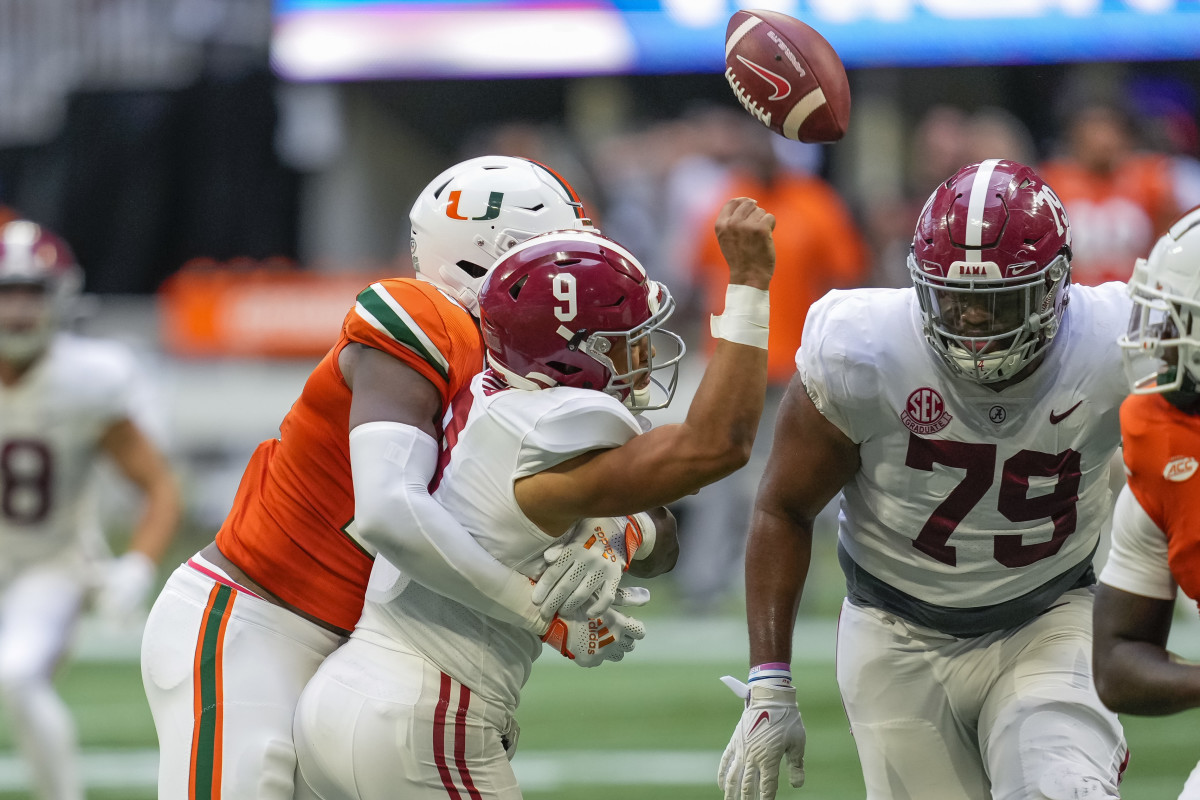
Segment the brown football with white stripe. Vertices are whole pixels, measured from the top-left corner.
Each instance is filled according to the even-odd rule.
[[[782,13],[762,10],[741,10],[732,15],[727,27],[725,53],[726,79],[743,107],[770,129],[790,139],[818,143],[837,141],[845,135],[850,115],[850,90],[844,66],[831,45],[809,25]]]

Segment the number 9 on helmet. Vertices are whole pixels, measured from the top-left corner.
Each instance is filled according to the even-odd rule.
[[[605,391],[636,412],[664,407],[671,402],[678,380],[678,366],[685,349],[681,337],[661,327],[674,311],[674,302],[665,286],[649,279],[638,260],[618,243],[595,232],[559,231],[529,239],[503,255],[485,281],[479,296],[480,319],[488,362],[513,388],[534,389],[564,386]]]

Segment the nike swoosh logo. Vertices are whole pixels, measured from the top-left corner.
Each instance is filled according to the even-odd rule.
[[[788,96],[791,92],[791,85],[784,77],[768,70],[748,60],[739,54],[738,60],[773,86],[774,92],[767,100],[774,101],[782,99]]]
[[[763,710],[755,721],[751,728],[747,733],[747,737],[753,734],[753,733],[762,722],[769,721],[769,713]]]
[[[1052,425],[1060,422],[1072,413],[1084,402],[1081,400],[1061,414],[1056,414],[1052,409],[1050,413],[1049,420]]]

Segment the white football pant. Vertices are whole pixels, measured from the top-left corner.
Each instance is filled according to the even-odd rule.
[[[82,563],[76,554],[70,553],[60,558],[22,569],[4,588],[0,603],[0,699],[18,745],[29,766],[38,797],[48,800],[83,800],[84,792],[78,768],[76,729],[69,710],[55,691],[52,680],[56,667],[64,655],[82,604],[85,588]]]
[[[506,742],[515,743],[515,723],[508,707],[486,702],[416,653],[388,649],[352,638],[324,662],[302,696],[295,717],[295,739],[300,773],[311,795],[322,800],[517,800],[521,794],[506,754]]]
[[[158,736],[160,749],[158,800],[292,800],[294,791],[295,753],[291,733],[294,710],[302,689],[325,657],[342,641],[339,636],[291,612],[182,565],[172,574],[149,614],[142,643],[141,660],[143,680]]]
[[[1193,770],[1189,776],[1181,793],[1177,800],[1200,800],[1200,763]]]
[[[1118,717],[1104,707],[1093,689],[1091,666],[1092,590],[1085,588],[1067,592],[1050,609],[1020,628],[969,638],[957,638],[915,625],[880,610],[843,603],[838,630],[836,676],[862,764],[868,800],[1106,800],[1119,797],[1117,785],[1127,751]]]

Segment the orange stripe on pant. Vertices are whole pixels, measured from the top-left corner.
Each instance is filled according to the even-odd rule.
[[[189,784],[189,800],[220,800],[221,792],[223,709],[223,673],[224,637],[236,595],[230,586],[217,583],[210,592],[199,630],[193,669],[194,698],[194,717]]]

